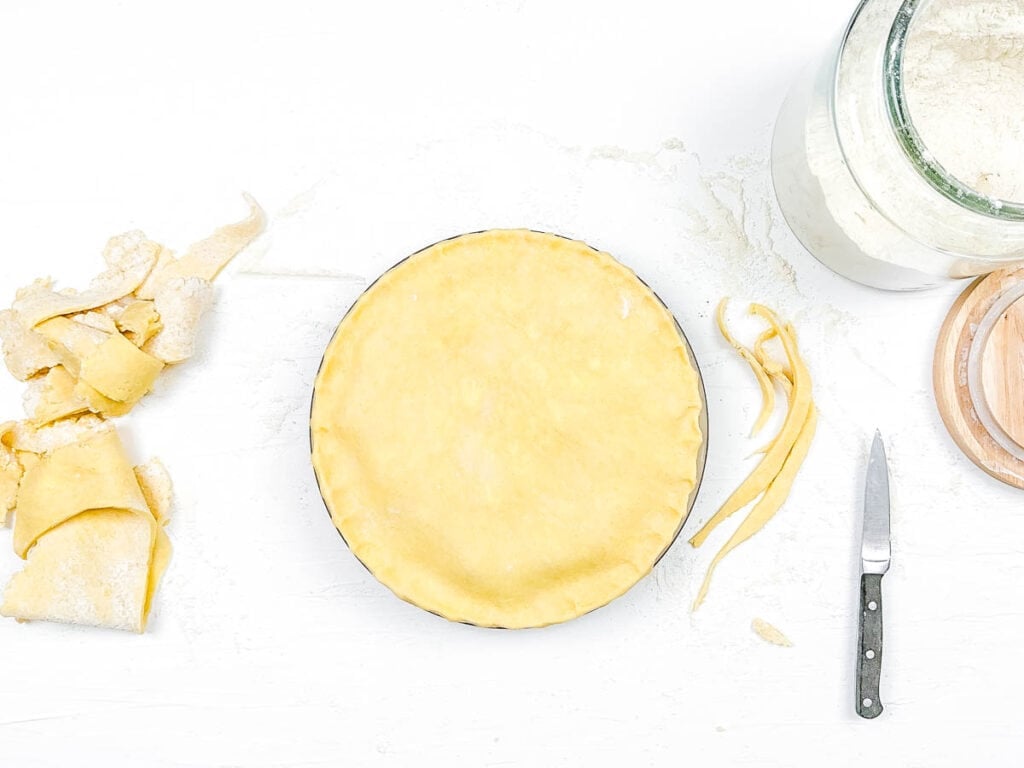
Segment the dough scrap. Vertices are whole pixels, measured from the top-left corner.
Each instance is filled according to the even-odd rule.
[[[18,491],[23,473],[23,469],[15,451],[0,441],[0,528],[8,525],[9,514],[15,507]]]
[[[151,595],[159,576],[153,569],[157,528],[151,517],[120,509],[100,509],[84,512],[64,522],[41,537],[30,553],[24,569],[13,576],[4,593],[0,614],[22,620],[46,620],[141,632],[145,629]],[[160,554],[166,567],[166,555]]]
[[[155,265],[160,246],[147,239],[143,233],[136,231],[110,239],[103,256],[109,268],[93,280],[87,289],[81,292],[54,290],[48,281],[38,281],[20,292],[12,307],[27,327],[31,328],[48,319],[78,313],[97,308],[128,295],[141,285]]]
[[[246,219],[221,227],[206,238],[190,246],[185,254],[176,259],[169,253],[161,258],[161,262],[150,280],[136,291],[136,297],[143,299],[155,299],[161,286],[175,279],[200,278],[211,283],[228,263],[266,228],[266,216],[259,204],[249,195],[243,195],[251,210]]]
[[[519,230],[498,230],[450,239],[420,252],[386,273],[355,303],[332,340],[316,383],[312,416],[313,460],[327,508],[354,554],[399,597],[450,619],[486,626],[529,627],[565,621],[610,602],[643,577],[672,542],[686,514],[703,437],[699,425],[701,402],[698,376],[670,313],[635,275],[608,255],[564,238]]]
[[[712,560],[693,606],[693,610],[697,609],[706,597],[715,570],[724,557],[759,531],[772,518],[788,497],[797,474],[808,453],[816,429],[817,419],[817,410],[812,407],[811,412],[780,472],[771,482],[764,494],[734,533]]]
[[[117,326],[113,319],[108,315],[100,311],[90,311],[69,316],[72,321],[77,322],[92,328],[109,334],[113,334],[119,332]]]
[[[14,549],[27,563],[6,587],[0,613],[22,620],[50,620],[143,631],[157,586],[171,559],[172,547],[163,527],[169,520],[173,492],[169,476],[157,459],[132,469],[116,432],[104,419],[124,415],[151,387],[166,363],[142,348],[156,350],[167,362],[180,362],[192,354],[198,322],[212,295],[211,279],[265,227],[265,215],[249,196],[250,214],[245,220],[223,227],[189,249],[181,259],[137,230],[109,239],[103,254],[107,269],[83,291],[56,290],[51,279],[41,279],[18,291],[11,309],[0,312],[0,339],[5,363],[16,378],[29,382],[24,398],[27,420],[0,425],[0,525],[5,525],[14,510]]]
[[[119,332],[110,335],[97,349],[81,360],[80,379],[105,397],[123,403],[134,404],[150,391],[164,365],[161,361],[141,350]]]
[[[106,398],[132,406],[149,391],[164,366],[163,362],[142,351],[115,329],[111,334],[60,316],[43,322],[38,326],[39,332],[47,338],[59,349],[64,365],[73,375]],[[109,408],[93,407],[99,412],[108,412]],[[88,398],[89,391],[82,391],[80,395]]]
[[[792,647],[793,643],[778,629],[766,621],[760,618],[756,618],[752,620],[751,629],[764,641],[780,647]]]
[[[42,457],[40,461],[26,472],[18,495],[13,540],[15,552],[23,558],[42,535],[75,516],[90,510],[109,508],[129,511],[153,518],[132,468],[128,461],[116,430],[107,429],[86,440],[61,447]]]
[[[141,349],[161,328],[161,322],[160,315],[152,301],[136,300],[122,307],[115,318],[117,328],[134,344]]]
[[[0,340],[5,363],[10,373],[19,381],[25,381],[60,362],[60,358],[41,335],[27,326],[23,320],[11,309],[0,311]]]
[[[793,373],[792,395],[788,413],[778,434],[755,469],[689,542],[695,547],[699,547],[719,524],[759,496],[779,472],[807,419],[808,413],[812,407],[810,375],[798,352],[795,340],[782,326],[776,315],[763,305],[753,304],[750,311],[762,317],[780,336]]]
[[[143,347],[146,352],[167,364],[179,363],[193,355],[200,322],[205,311],[213,302],[213,286],[208,280],[196,277],[175,278],[164,281],[156,291],[154,303],[162,322],[162,329],[151,338]]]
[[[173,552],[173,548],[166,530],[159,524],[154,526],[155,530],[155,536],[144,607],[142,628],[138,631],[143,631],[149,616],[155,594],[169,565]]]
[[[753,304],[750,311],[764,319],[782,342],[792,373],[792,386],[786,423],[768,448],[765,458],[730,498],[727,505],[739,499],[748,498],[738,509],[760,496],[759,500],[726,543],[711,561],[692,608],[696,611],[705,598],[717,566],[727,554],[759,531],[775,514],[785,501],[812,443],[817,423],[817,411],[811,398],[811,378],[796,346],[795,333],[790,325],[783,325],[774,313],[762,305]],[[699,546],[711,530],[729,514],[722,516],[723,507],[690,542],[695,546]],[[772,476],[763,471],[769,458],[781,452],[785,454],[780,469]],[[793,415],[803,410],[800,429],[791,440],[787,434],[786,427]]]
[[[51,347],[59,357],[61,363],[73,377],[78,378],[82,359],[93,353],[110,337],[108,333],[81,323],[77,323],[66,317],[55,317],[43,322],[36,327],[36,331],[50,343]]]
[[[154,268],[140,286],[134,291],[133,298],[141,300],[152,300],[156,290],[161,281],[161,274],[165,268],[175,262],[174,252],[170,249],[165,247],[160,248]]]
[[[169,521],[173,495],[173,488],[170,476],[160,459],[152,459],[145,464],[134,467],[134,472],[148,507],[158,523],[165,526]]]
[[[756,357],[754,353],[738,341],[728,328],[725,319],[725,312],[728,302],[728,298],[723,298],[718,305],[716,313],[716,322],[720,332],[725,339],[740,355],[749,365],[753,371],[760,387],[762,396],[762,408],[752,429],[751,436],[755,436],[762,430],[774,411],[775,405],[775,390],[769,375],[760,359]]]
[[[93,413],[84,415],[61,420],[38,428],[26,421],[8,423],[2,429],[0,437],[10,448],[19,454],[19,459],[24,467],[26,459],[20,454],[45,454],[71,444],[81,442],[113,427]]]
[[[57,365],[45,373],[30,380],[23,397],[23,402],[26,415],[31,425],[35,427],[40,427],[62,419],[77,415],[89,410],[89,403],[76,392],[76,379],[61,365]]]

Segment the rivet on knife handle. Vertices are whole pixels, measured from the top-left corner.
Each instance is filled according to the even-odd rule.
[[[870,719],[877,717],[883,710],[879,692],[881,672],[883,629],[881,583],[882,576],[878,574],[863,574],[861,578],[861,589],[860,606],[861,612],[857,670],[857,690],[856,711],[859,716]]]

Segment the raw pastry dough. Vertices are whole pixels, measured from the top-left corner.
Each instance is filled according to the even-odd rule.
[[[75,392],[76,380],[63,366],[57,365],[44,374],[30,380],[23,398],[25,411],[33,427],[43,426],[62,419],[88,411],[88,403]]]
[[[399,597],[453,620],[509,628],[539,626],[571,619],[611,601],[647,574],[681,527],[695,482],[702,437],[698,421],[702,405],[698,377],[670,313],[634,274],[607,255],[565,238],[519,230],[499,230],[463,236],[429,247],[388,272],[361,297],[343,321],[327,351],[316,385],[311,420],[314,465],[328,510],[355,555]]]
[[[0,312],[0,345],[4,362],[15,377],[27,382],[24,404],[27,420],[0,424],[0,526],[6,526],[14,511],[14,549],[28,563],[9,583],[0,606],[0,614],[23,620],[41,619],[143,631],[155,590],[172,554],[165,526],[169,521],[172,493],[170,477],[159,461],[131,468],[116,432],[106,419],[125,415],[151,388],[166,364],[181,362],[193,354],[200,316],[212,297],[211,281],[265,226],[265,216],[254,200],[246,195],[250,210],[248,218],[222,228],[192,246],[181,259],[137,230],[110,239],[103,255],[108,268],[83,291],[55,289],[52,279],[38,280],[17,292],[13,308]]]
[[[751,628],[761,639],[768,643],[781,647],[792,647],[793,643],[778,629],[766,621],[760,618],[756,618],[752,620]]]
[[[158,563],[155,537],[164,531],[150,517],[119,509],[102,509],[79,514],[44,535],[29,554],[25,568],[13,576],[4,593],[0,614],[26,620],[45,620],[114,628],[140,632],[144,630],[153,591],[169,559],[169,554],[160,549]]]
[[[143,233],[136,231],[112,239],[108,244],[103,257],[109,268],[93,280],[88,289],[81,292],[54,290],[50,281],[36,281],[33,285],[19,291],[12,307],[27,328],[32,328],[48,319],[93,309],[117,300],[131,293],[143,283],[157,262],[160,246],[145,238]]]
[[[782,324],[774,312],[763,305],[752,304],[750,310],[768,323],[771,335],[762,334],[755,345],[751,365],[761,368],[767,375],[787,382],[786,392],[790,407],[783,427],[765,449],[762,461],[719,510],[690,541],[693,546],[700,546],[714,528],[734,512],[759,496],[759,500],[731,537],[711,561],[693,606],[695,611],[705,598],[716,567],[727,554],[761,530],[787,499],[794,481],[808,453],[817,426],[817,412],[811,396],[812,383],[807,367],[797,348],[795,331],[790,324]],[[770,359],[763,345],[774,336],[779,337],[788,361],[788,368]],[[795,434],[790,429],[795,413],[800,415]],[[727,339],[731,336],[724,327],[720,303],[719,322]],[[782,458],[778,467],[774,466],[775,456]]]
[[[109,428],[101,431],[88,440],[64,446],[41,458],[39,462],[25,473],[18,496],[13,540],[15,552],[22,558],[43,534],[79,514],[91,510],[109,508],[128,510],[150,518],[150,509],[140,488],[134,471],[127,459],[116,430]]]

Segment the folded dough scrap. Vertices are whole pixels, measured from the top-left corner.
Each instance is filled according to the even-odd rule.
[[[18,291],[10,309],[0,311],[0,349],[9,372],[27,385],[24,397],[25,420],[0,424],[0,528],[14,520],[14,551],[28,562],[4,590],[0,614],[23,620],[47,620],[144,631],[155,589],[170,559],[171,547],[164,528],[169,519],[172,494],[170,477],[159,460],[132,468],[115,428],[105,419],[126,415],[151,389],[164,368],[193,356],[201,317],[212,301],[212,281],[265,227],[266,217],[256,201],[245,195],[250,211],[245,219],[223,227],[193,245],[180,257],[137,230],[109,239],[102,256],[107,268],[83,290],[57,289],[51,279],[41,279]]]
[[[45,620],[144,631],[153,594],[170,557],[170,545],[161,524],[167,517],[170,500],[169,479],[159,463],[133,469],[129,463],[116,429],[110,424],[84,438],[42,454],[25,469],[15,501],[14,549],[28,564],[14,576],[4,592],[0,614],[22,620]],[[138,477],[147,477],[148,494]]]

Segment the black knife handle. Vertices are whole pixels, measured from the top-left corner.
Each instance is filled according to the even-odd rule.
[[[881,574],[863,574],[861,578],[860,603],[861,614],[858,649],[856,707],[857,714],[864,718],[871,719],[881,714],[883,709],[880,699],[880,684],[882,657],[883,625],[882,611]]]

